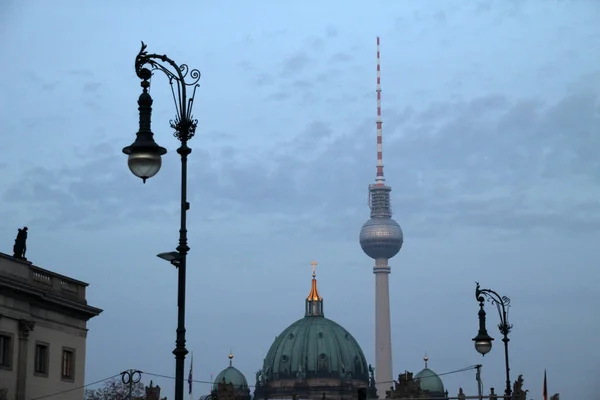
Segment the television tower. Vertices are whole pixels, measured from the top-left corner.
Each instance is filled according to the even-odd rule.
[[[369,195],[370,219],[362,226],[359,238],[361,247],[365,254],[375,260],[373,271],[375,277],[375,380],[378,396],[381,400],[386,397],[386,392],[393,384],[392,354],[390,312],[389,287],[389,275],[391,271],[388,261],[400,251],[403,243],[403,233],[399,225],[392,217],[390,198],[391,187],[386,186],[383,172],[382,149],[381,85],[380,78],[380,38],[377,36],[377,118],[376,122],[377,132],[377,169],[375,183],[369,185]]]

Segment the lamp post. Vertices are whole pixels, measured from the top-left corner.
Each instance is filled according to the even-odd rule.
[[[121,372],[121,379],[123,384],[127,386],[128,390],[128,400],[132,400],[133,385],[139,383],[141,380],[141,376],[142,372],[138,370],[131,369]]]
[[[502,340],[504,344],[505,356],[506,382],[505,396],[510,397],[512,393],[511,387],[509,361],[508,348],[508,344],[510,340],[508,336],[512,328],[512,324],[508,323],[508,310],[510,306],[510,299],[505,296],[501,296],[495,291],[488,289],[481,289],[480,284],[476,281],[476,298],[479,303],[480,309],[478,313],[479,317],[479,330],[477,335],[473,340],[475,345],[475,349],[483,356],[491,350],[493,338],[488,335],[485,324],[486,320],[486,313],[484,309],[484,303],[486,299],[496,306],[498,310],[500,318],[500,323],[498,327],[503,336]]]
[[[181,214],[179,236],[179,244],[174,252],[161,253],[157,256],[171,262],[178,270],[178,313],[176,335],[176,346],[173,352],[176,359],[175,384],[175,400],[184,400],[184,365],[185,357],[188,352],[185,346],[186,257],[190,249],[187,243],[187,237],[186,214],[189,207],[187,200],[187,160],[191,150],[188,146],[188,142],[194,135],[198,121],[192,118],[191,112],[196,91],[200,77],[200,72],[196,69],[189,70],[186,64],[178,65],[165,55],[147,54],[146,45],[142,42],[141,49],[135,60],[135,70],[138,77],[142,80],[141,84],[143,91],[138,100],[139,110],[139,130],[133,143],[122,150],[128,157],[128,166],[132,173],[144,182],[158,173],[162,163],[161,156],[166,154],[167,150],[155,143],[151,129],[151,116],[153,100],[148,92],[150,85],[149,80],[152,76],[155,69],[161,71],[168,77],[176,109],[176,117],[170,121],[170,126],[175,130],[174,135],[181,143],[177,151],[181,158]],[[187,92],[188,86],[193,88],[190,97]]]

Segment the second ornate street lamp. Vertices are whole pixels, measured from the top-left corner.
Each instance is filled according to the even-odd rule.
[[[181,221],[179,233],[179,244],[174,252],[161,253],[157,256],[166,260],[178,268],[178,312],[176,336],[176,346],[173,352],[176,359],[175,384],[175,400],[184,400],[184,367],[185,357],[188,352],[185,346],[186,259],[189,248],[187,242],[187,223],[186,214],[189,207],[187,200],[187,160],[191,150],[186,143],[194,136],[198,120],[193,119],[191,112],[194,98],[200,76],[200,72],[196,69],[189,70],[186,64],[178,65],[165,55],[147,54],[146,45],[142,42],[141,49],[135,60],[135,70],[138,77],[142,80],[141,84],[143,91],[138,100],[139,110],[139,130],[135,141],[129,146],[125,147],[123,151],[128,157],[128,166],[132,173],[144,182],[158,173],[162,164],[162,156],[168,151],[156,143],[151,128],[152,99],[148,91],[150,84],[149,80],[153,75],[152,71],[157,70],[161,71],[168,77],[176,108],[176,118],[170,121],[171,128],[175,129],[174,136],[182,142],[177,152],[181,157]],[[193,87],[192,94],[188,97],[187,91],[188,87]]]
[[[484,309],[484,303],[486,299],[497,307],[501,321],[498,327],[503,336],[505,354],[506,384],[505,395],[508,399],[512,395],[510,376],[508,348],[508,343],[510,340],[508,336],[512,328],[512,324],[508,323],[508,310],[510,306],[510,299],[505,296],[501,296],[495,291],[488,289],[480,289],[480,284],[476,281],[476,298],[479,303],[480,308],[479,313],[479,329],[478,334],[473,340],[477,351],[483,356],[491,350],[493,338],[488,335],[486,328],[486,313]]]
[[[124,385],[128,388],[128,395],[127,400],[132,400],[132,396],[133,386],[141,381],[142,373],[141,371],[132,369],[121,372],[121,380]]]

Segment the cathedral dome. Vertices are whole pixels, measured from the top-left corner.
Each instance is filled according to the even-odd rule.
[[[432,395],[439,396],[443,396],[445,391],[443,383],[440,377],[433,371],[427,367],[428,358],[426,357],[424,358],[425,364],[425,368],[415,375],[413,379],[415,380],[419,379],[419,384],[422,390],[428,391]]]
[[[335,322],[322,316],[306,316],[288,327],[277,337],[271,346],[264,361],[263,371],[269,375],[272,380],[294,379],[304,374],[307,379],[314,377],[351,377],[355,379],[368,380],[368,368],[365,357],[357,341],[348,331]]]
[[[218,384],[232,384],[235,391],[246,391],[249,389],[247,381],[244,375],[236,368],[232,364],[233,354],[230,353],[228,357],[229,357],[229,366],[223,370],[219,373],[214,381],[213,386],[213,390],[218,390]]]
[[[272,344],[264,360],[263,367],[257,374],[257,390],[261,392],[260,388],[272,388],[268,398],[278,398],[273,391],[280,387],[288,387],[296,382],[305,382],[306,387],[319,386],[328,387],[332,390],[341,387],[365,387],[370,386],[370,371],[363,352],[355,338],[344,328],[337,323],[325,317],[323,313],[323,300],[318,292],[314,269],[311,291],[306,299],[305,316],[290,325],[280,333]],[[313,261],[313,268],[317,264]],[[266,394],[262,397],[267,398]]]

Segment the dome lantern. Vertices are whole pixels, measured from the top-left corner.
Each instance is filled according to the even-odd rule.
[[[314,259],[311,263],[312,269],[312,278],[311,289],[308,296],[306,300],[305,313],[305,317],[324,317],[323,308],[323,301],[322,297],[318,294],[316,275],[316,267],[318,264]]]

